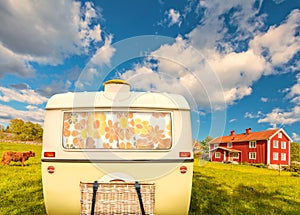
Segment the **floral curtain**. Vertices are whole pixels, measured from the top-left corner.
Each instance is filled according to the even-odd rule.
[[[105,149],[154,150],[161,150],[170,149],[172,143],[171,138],[171,113],[167,112],[108,112],[103,112],[64,112],[63,123],[63,147],[70,149],[94,149],[92,148]]]

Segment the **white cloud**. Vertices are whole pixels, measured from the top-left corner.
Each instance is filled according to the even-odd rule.
[[[33,109],[33,106],[30,107],[29,110],[18,110],[13,108],[9,106],[3,105],[0,104],[0,112],[1,122],[3,122],[10,123],[8,122],[12,119],[17,119],[15,118],[21,119],[24,121],[30,121],[34,123],[38,123],[42,124],[44,119],[44,113],[45,113],[44,109],[42,109],[37,107]]]
[[[286,93],[287,93],[286,98],[290,100],[290,103],[294,104],[294,107],[290,110],[285,110],[278,108],[274,108],[271,113],[266,114],[261,116],[265,117],[258,120],[259,123],[270,123],[274,128],[278,125],[283,125],[287,124],[288,125],[293,124],[297,122],[300,122],[300,75],[299,73],[296,77],[297,83],[295,84],[290,88],[285,89],[281,92]]]
[[[300,141],[300,135],[298,134],[293,132],[292,135],[293,142],[294,141]]]
[[[251,94],[252,90],[251,87],[252,83],[260,78],[265,67],[265,63],[264,59],[256,55],[250,50],[238,53],[232,52],[225,54],[220,53],[215,50],[207,49],[198,50],[189,45],[189,41],[183,39],[179,36],[172,45],[163,45],[157,50],[150,53],[151,59],[156,61],[155,65],[148,62],[136,67],[132,70],[125,72],[121,78],[130,79],[134,83],[134,87],[145,90],[155,89],[160,91],[164,91],[183,94],[187,97],[191,97],[198,105],[204,108],[211,108],[215,110],[225,108],[225,104],[232,104],[237,100],[241,99],[246,96]]]
[[[258,123],[268,123],[274,127],[279,127],[282,125],[290,125],[296,122],[300,122],[300,106],[296,106],[289,111],[285,111],[279,108],[276,108],[272,110],[272,112],[265,115],[265,118],[262,118],[258,120]]]
[[[262,2],[247,1],[242,3],[234,1],[218,2],[213,1],[205,2],[201,1],[199,7],[205,8],[205,12],[198,26],[185,36],[185,40],[180,36],[176,37],[176,42],[170,45],[163,45],[155,51],[151,52],[147,62],[142,63],[131,70],[124,73],[121,78],[129,79],[133,82],[134,87],[145,90],[149,90],[154,89],[160,91],[179,93],[191,98],[199,106],[216,110],[226,108],[225,104],[230,105],[252,93],[252,84],[264,75],[268,75],[278,67],[293,59],[296,52],[300,46],[299,37],[295,32],[299,25],[298,16],[300,16],[299,10],[292,11],[285,22],[277,26],[273,26],[266,32],[261,31],[264,26],[263,22],[265,15],[258,15]],[[227,25],[235,26],[236,31],[229,41],[227,32],[229,28]],[[270,61],[264,52],[261,51],[267,46],[270,51],[268,56],[273,59]],[[230,14],[230,21],[226,23],[223,16]],[[283,31],[288,31],[287,38],[283,38]],[[245,47],[241,50],[237,44],[245,44]],[[267,98],[262,98],[262,102],[267,102]],[[282,42],[283,49],[278,46]]]
[[[224,1],[212,0],[210,1],[200,1],[198,7],[199,10],[200,8],[205,10],[204,14],[200,21],[198,26],[191,31],[188,35],[191,39],[191,45],[198,49],[207,48],[212,49],[218,46],[221,46],[226,49],[229,48],[229,49],[236,48],[234,44],[239,44],[240,41],[252,38],[259,29],[262,28],[263,24],[264,15],[257,16],[260,10],[262,0],[256,1],[252,0],[248,1]],[[235,32],[231,32],[231,35],[227,34],[229,29],[235,29]],[[225,18],[226,14],[229,21],[225,24]],[[225,41],[223,40],[230,35],[230,37]],[[230,16],[227,15],[231,12]],[[228,47],[229,44],[232,47]]]
[[[26,61],[22,55],[16,54],[2,45],[0,41],[0,79],[4,74],[8,73],[16,75],[23,77],[29,77],[33,75],[35,71],[33,67]]]
[[[263,56],[271,65],[271,69],[267,70],[266,73],[273,73],[278,66],[282,66],[290,61],[300,50],[300,36],[296,34],[300,26],[300,10],[295,9],[291,12],[285,22],[278,26],[271,26],[266,33],[261,33],[254,38],[250,43],[250,47],[254,50],[255,54]],[[294,65],[289,68],[285,67],[283,72],[287,72],[290,70],[294,71]]]
[[[230,118],[229,123],[232,123],[238,120],[234,118],[235,119],[231,119]]]
[[[23,1],[14,0],[10,1],[0,1],[0,18],[1,22],[0,35],[0,76],[6,73],[17,74],[21,76],[26,76],[33,74],[34,70],[30,65],[31,61],[43,64],[57,65],[62,63],[64,59],[72,55],[80,55],[89,52],[91,45],[102,41],[101,36],[101,27],[99,24],[93,25],[95,20],[99,20],[101,17],[99,13],[89,1],[82,5],[80,2],[68,1],[35,1],[27,0]]]
[[[262,98],[260,100],[265,103],[266,102],[268,102],[268,98],[264,97],[260,97]]]
[[[258,111],[258,112],[254,114],[255,113],[246,112],[244,116],[244,118],[250,118],[251,119],[256,118],[260,118],[264,116],[264,114],[260,111]]]
[[[49,84],[45,86],[43,86],[37,89],[36,92],[40,94],[41,96],[45,97],[49,97],[55,94],[66,92],[68,92],[72,84],[71,81],[67,80],[62,80],[63,78],[58,79],[60,80],[54,80]]]
[[[11,101],[16,101],[28,104],[42,104],[49,100],[48,99],[48,98],[42,96],[35,92],[34,90],[30,89],[15,90],[3,87],[0,87],[0,101],[8,102]]]
[[[179,26],[181,25],[180,12],[174,9],[170,9],[168,12],[168,17],[170,21],[169,26],[169,27],[176,24]]]
[[[296,77],[297,81],[298,82],[289,89],[286,90],[289,92],[286,97],[292,100],[291,101],[291,102],[296,104],[300,106],[300,75],[299,73]]]
[[[92,57],[90,62],[95,65],[101,66],[106,65],[110,65],[110,61],[112,57],[115,52],[116,51],[114,47],[111,46],[112,40],[112,35],[109,35],[105,40],[105,42],[103,46],[97,49],[96,53]]]

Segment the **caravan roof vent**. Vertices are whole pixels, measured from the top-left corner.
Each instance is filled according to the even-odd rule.
[[[122,100],[126,99],[130,97],[130,84],[127,82],[123,80],[118,79],[114,79],[112,80],[106,81],[104,84],[104,96],[109,99],[116,100]]]

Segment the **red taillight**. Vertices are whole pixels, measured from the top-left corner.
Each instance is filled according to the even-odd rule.
[[[53,166],[48,166],[47,171],[48,169],[48,173],[53,174],[55,171],[55,167]]]
[[[180,169],[180,173],[185,174],[187,171],[187,167],[185,166],[181,166]]]
[[[44,157],[55,157],[55,152],[44,152]]]
[[[191,157],[191,153],[189,152],[179,152],[179,157],[181,157],[186,158]]]

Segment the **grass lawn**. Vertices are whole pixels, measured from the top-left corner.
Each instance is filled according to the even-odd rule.
[[[190,210],[190,214],[258,214],[291,214],[300,215],[300,177],[292,177],[290,172],[281,172],[280,177],[277,171],[242,165],[237,165],[213,163],[199,163],[195,161],[194,172],[192,196],[192,200]]]
[[[190,215],[209,214],[275,214],[300,214],[300,177],[292,177],[290,172],[281,172],[280,177],[276,171],[241,165],[235,165],[211,163],[200,163],[195,160],[192,196],[190,210]],[[31,150],[36,153],[36,157],[32,158],[25,162],[26,166],[22,168],[21,163],[11,163],[9,167],[0,165],[0,199],[0,215],[15,214],[37,214],[42,215],[46,214],[43,200],[40,163],[41,151],[41,146],[35,145],[31,145],[0,143],[0,155],[4,151],[27,151]]]
[[[46,214],[43,199],[42,187],[41,174],[41,164],[40,160],[41,156],[41,146],[35,145],[30,145],[7,143],[0,143],[0,157],[3,151],[34,151],[36,156],[28,159],[25,163],[24,167],[21,166],[21,162],[11,162],[9,166],[4,166],[0,165],[0,199],[0,215],[15,215],[20,214],[29,215],[39,215]]]

